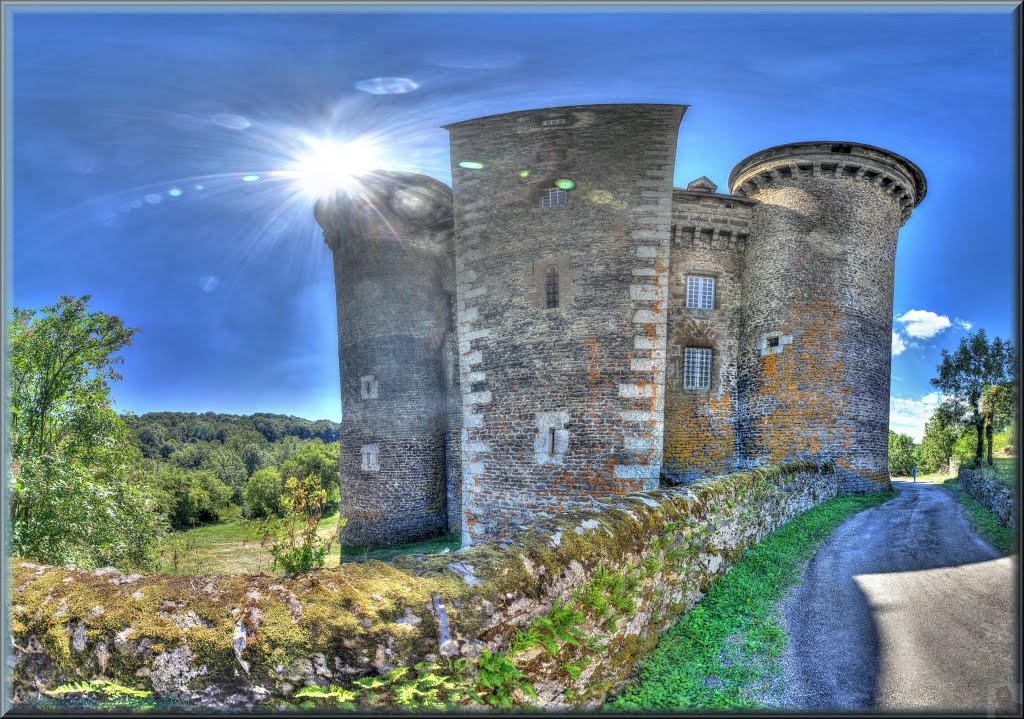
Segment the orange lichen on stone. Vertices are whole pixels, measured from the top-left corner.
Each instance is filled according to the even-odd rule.
[[[757,454],[775,462],[799,456],[836,455],[837,464],[845,467],[848,463],[839,448],[849,447],[849,428],[836,420],[846,415],[852,389],[836,379],[843,376],[843,364],[838,329],[841,312],[835,302],[813,300],[794,303],[793,325],[781,328],[783,333],[794,336],[794,344],[784,348],[782,353],[762,356],[755,384],[757,390],[752,399],[756,403],[767,408],[756,438]]]

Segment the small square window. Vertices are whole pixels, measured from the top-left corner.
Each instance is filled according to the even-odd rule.
[[[380,468],[379,465],[379,446],[375,444],[361,446],[361,457],[362,461],[361,468],[364,471],[378,472]]]
[[[567,191],[559,188],[550,188],[545,190],[541,197],[541,202],[540,204],[542,208],[550,208],[567,204]]]
[[[373,375],[360,376],[360,393],[361,399],[376,399],[378,396],[378,383]]]
[[[690,276],[687,279],[687,308],[714,309],[715,291],[715,279],[710,277]]]
[[[780,338],[778,336],[768,337],[766,341],[768,349],[769,348],[779,347]]]
[[[684,352],[683,383],[683,388],[697,390],[710,389],[711,383],[711,370],[712,350],[708,348],[701,348],[687,347]]]

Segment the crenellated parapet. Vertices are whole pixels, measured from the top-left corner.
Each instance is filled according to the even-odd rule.
[[[843,178],[875,185],[895,200],[900,208],[900,225],[904,223],[926,194],[927,186],[923,172],[915,164],[895,153],[871,145],[826,141],[815,141],[789,144],[773,147],[751,155],[740,162],[730,174],[728,183],[733,194],[743,197],[754,197],[761,189],[796,178]]]

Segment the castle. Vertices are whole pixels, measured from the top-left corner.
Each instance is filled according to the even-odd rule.
[[[810,457],[831,457],[845,492],[875,491],[888,486],[887,456],[894,264],[898,230],[927,192],[919,167],[893,152],[854,142],[799,142],[766,149],[742,160],[729,175],[727,194],[704,176],[681,189],[672,187],[678,130],[687,105],[610,103],[513,112],[449,124],[453,188],[422,174],[375,172],[359,177],[358,188],[320,199],[313,211],[335,260],[343,417],[340,461],[345,542],[388,546],[461,530],[464,544],[501,537],[570,506],[760,464]]]

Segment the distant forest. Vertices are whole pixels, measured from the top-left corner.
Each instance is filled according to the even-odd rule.
[[[340,423],[323,420],[312,421],[292,416],[268,413],[258,413],[251,415],[236,415],[207,412],[202,414],[185,412],[152,412],[137,416],[125,414],[124,418],[138,447],[147,458],[166,458],[183,445],[198,441],[226,443],[229,437],[246,436],[253,430],[260,433],[271,444],[285,437],[294,437],[305,440],[317,438],[328,444],[338,440]]]

